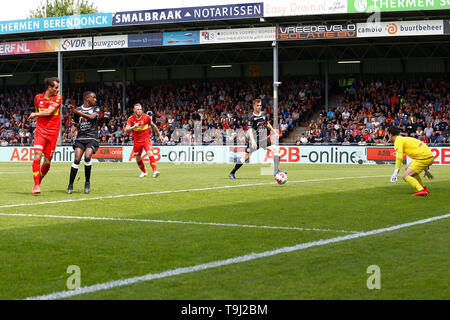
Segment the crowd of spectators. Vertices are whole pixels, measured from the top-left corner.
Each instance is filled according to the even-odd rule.
[[[425,78],[412,80],[382,79],[373,78],[355,80],[350,84],[341,88],[338,94],[341,98],[337,105],[331,106],[327,111],[323,109],[316,120],[311,120],[307,127],[306,132],[296,139],[296,144],[318,143],[339,144],[345,145],[352,144],[382,144],[388,141],[386,129],[391,125],[399,126],[402,136],[410,136],[430,144],[449,143],[450,107],[450,80]]]
[[[387,142],[386,129],[393,124],[400,127],[402,135],[414,137],[431,144],[447,143],[449,139],[450,111],[450,80],[424,78],[409,80],[375,78],[369,79],[353,79],[349,81],[334,81],[333,88],[339,88],[334,94],[340,98],[338,103],[325,110],[323,82],[313,78],[285,78],[279,89],[279,129],[281,143],[298,126],[314,113],[318,113],[317,119],[308,121],[306,132],[297,139],[296,144],[318,143],[341,144],[381,144]],[[247,127],[247,114],[252,111],[252,100],[259,97],[270,119],[273,113],[273,89],[271,80],[253,80],[193,81],[168,82],[163,84],[139,84],[127,86],[126,108],[123,104],[123,88],[117,85],[67,86],[63,93],[64,105],[70,100],[75,100],[77,105],[81,105],[83,92],[92,91],[96,93],[100,112],[98,126],[101,145],[132,145],[132,137],[124,132],[127,118],[133,113],[133,104],[138,102],[142,104],[145,112],[149,113],[163,135],[163,141],[156,141],[156,135],[152,137],[154,144],[172,145],[179,144],[187,145],[201,142],[205,145],[212,144],[244,144]],[[33,98],[44,89],[37,87],[4,89],[0,94],[0,146],[15,145],[32,145],[35,122],[28,120],[29,114],[34,111]],[[64,106],[62,125],[62,142],[69,146],[75,138],[71,134],[71,115]]]
[[[245,142],[245,132],[247,128],[247,114],[252,111],[252,99],[260,98],[270,120],[273,113],[273,89],[271,80],[226,80],[222,81],[184,81],[153,85],[149,84],[140,84],[127,86],[126,108],[123,106],[122,87],[112,84],[108,86],[71,86],[64,89],[63,100],[65,106],[69,100],[75,100],[77,105],[81,105],[83,92],[92,91],[96,93],[97,103],[100,107],[98,127],[101,145],[132,145],[132,137],[124,132],[127,118],[132,115],[134,103],[141,103],[145,112],[149,113],[164,137],[162,142],[156,141],[156,136],[152,136],[154,144],[192,144],[199,141],[199,135],[203,144],[239,144]],[[29,121],[28,116],[34,109],[33,101],[35,94],[44,90],[41,88],[11,88],[0,92],[0,145],[32,145],[35,121]],[[279,120],[280,140],[285,139],[313,110],[323,107],[323,83],[317,80],[292,78],[285,81],[279,93]],[[63,107],[62,134],[62,144],[71,144],[75,138],[71,134],[71,115]]]

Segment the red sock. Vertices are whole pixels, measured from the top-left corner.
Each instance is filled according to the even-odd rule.
[[[141,160],[142,161],[138,161],[137,163],[140,169],[143,173],[147,173],[146,172],[145,166],[143,161]]]
[[[39,185],[40,183],[40,179],[41,175],[40,170],[40,161],[34,160],[33,161],[32,166],[34,182],[35,182],[35,185]]]
[[[50,165],[43,164],[40,170],[41,174],[40,181],[41,182],[44,177],[50,169]]]
[[[156,162],[154,157],[153,154],[150,158],[150,164],[154,173],[156,170]]]

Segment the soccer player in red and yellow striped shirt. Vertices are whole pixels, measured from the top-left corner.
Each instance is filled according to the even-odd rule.
[[[158,177],[160,174],[156,167],[156,162],[152,150],[152,145],[149,132],[149,125],[158,136],[159,141],[160,140],[164,139],[156,126],[152,121],[149,115],[143,113],[141,104],[134,104],[134,114],[128,118],[127,124],[125,128],[125,132],[129,132],[132,131],[133,135],[133,152],[137,163],[142,172],[140,177],[144,177],[148,175],[147,174],[144,163],[143,162],[141,156],[142,151],[145,150],[149,158],[153,173],[154,178]]]
[[[403,137],[399,135],[399,129],[396,127],[389,127],[388,130],[389,140],[394,143],[394,147],[396,152],[396,160],[395,169],[390,181],[395,183],[397,180],[397,176],[403,162],[403,155],[405,154],[413,160],[406,169],[403,178],[410,185],[418,191],[412,195],[414,196],[428,196],[429,192],[419,175],[423,170],[428,178],[432,179],[433,177],[427,169],[434,163],[434,157],[431,151],[425,143],[412,137]]]
[[[35,184],[32,190],[32,194],[40,194],[40,184],[43,178],[50,169],[50,165],[58,139],[61,121],[60,114],[60,110],[62,99],[58,93],[59,91],[59,79],[55,77],[44,79],[47,90],[40,94],[36,95],[34,101],[36,112],[31,113],[29,117],[30,119],[37,118],[37,123],[35,131],[35,137],[34,142],[35,154],[32,166],[33,172],[33,176]],[[40,166],[42,157],[44,153],[44,162],[42,166]]]

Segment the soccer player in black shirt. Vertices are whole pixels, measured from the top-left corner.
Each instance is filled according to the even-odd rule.
[[[248,127],[247,134],[248,138],[246,151],[244,157],[238,161],[233,169],[229,174],[230,179],[236,179],[235,174],[238,169],[248,160],[253,152],[261,148],[271,150],[274,154],[274,176],[281,171],[279,170],[280,156],[280,148],[276,145],[272,145],[271,141],[267,134],[268,129],[274,138],[278,138],[278,134],[267,120],[267,114],[262,110],[262,103],[261,99],[255,99],[253,102],[253,113],[248,116]]]
[[[78,171],[79,166],[81,159],[84,153],[85,179],[85,185],[84,192],[89,194],[90,190],[91,162],[92,155],[98,150],[99,146],[98,128],[97,125],[100,108],[95,106],[96,100],[96,94],[90,91],[87,91],[83,94],[84,104],[76,109],[75,104],[70,104],[71,110],[73,112],[72,131],[72,135],[78,128],[78,132],[73,147],[75,151],[75,158],[71,168],[69,184],[67,190],[68,195],[73,193],[73,184]]]

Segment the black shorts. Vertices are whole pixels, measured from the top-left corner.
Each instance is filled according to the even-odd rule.
[[[73,149],[79,148],[83,150],[84,152],[87,148],[91,148],[93,150],[93,154],[95,154],[99,147],[99,142],[95,140],[86,140],[80,141],[82,140],[76,140],[73,146]]]
[[[270,146],[272,145],[270,139],[265,139],[259,140],[259,138],[256,142],[257,146],[256,145],[256,149],[252,149],[250,140],[247,141],[246,150],[247,153],[251,153],[256,151],[261,148],[262,148],[265,150]]]

